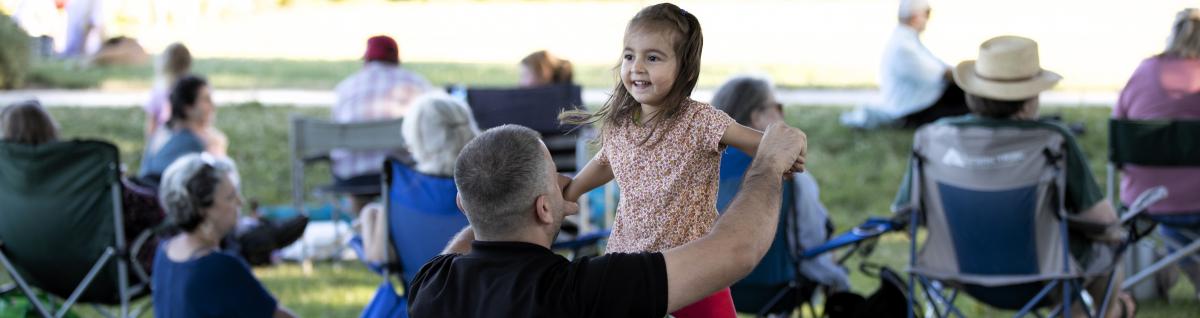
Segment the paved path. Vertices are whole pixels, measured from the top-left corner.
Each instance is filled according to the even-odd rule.
[[[0,105],[6,105],[18,101],[36,98],[48,107],[67,106],[92,107],[133,107],[142,105],[149,94],[144,91],[49,90],[17,90],[15,91],[0,91]],[[303,90],[270,89],[266,90],[217,90],[214,94],[215,102],[219,105],[225,105],[254,102],[270,106],[293,105],[303,107],[329,107],[334,103],[335,97],[332,91],[322,90]],[[778,91],[778,96],[781,102],[788,105],[854,106],[873,102],[877,97],[877,91],[864,89],[786,89]],[[1115,103],[1117,96],[1116,92],[1050,92],[1042,95],[1042,104],[1061,106],[1095,106],[1108,107]],[[584,103],[591,105],[601,105],[608,96],[608,89],[586,89],[584,93]],[[694,92],[694,96],[698,101],[710,101],[714,90],[701,89]]]

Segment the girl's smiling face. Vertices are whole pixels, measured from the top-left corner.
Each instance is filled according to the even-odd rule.
[[[678,59],[673,45],[677,37],[672,31],[659,31],[646,26],[629,28],[624,38],[624,47],[620,71],[620,75],[624,88],[640,103],[646,106],[659,107],[672,89],[678,73]]]

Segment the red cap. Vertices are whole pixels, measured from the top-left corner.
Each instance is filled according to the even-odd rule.
[[[382,61],[394,63],[399,63],[399,56],[397,43],[390,37],[382,35],[370,37],[367,42],[367,50],[363,57],[366,61]]]

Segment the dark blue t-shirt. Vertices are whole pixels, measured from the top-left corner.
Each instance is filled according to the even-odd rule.
[[[166,256],[165,249],[168,244],[160,244],[154,264],[153,289],[154,316],[162,318],[221,317],[271,317],[277,308],[277,302],[253,275],[246,263],[235,256],[220,252],[215,252],[183,262],[172,261]]]

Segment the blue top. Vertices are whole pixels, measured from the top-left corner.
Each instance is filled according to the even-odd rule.
[[[142,162],[139,174],[139,176],[144,177],[150,176],[157,177],[161,177],[167,167],[177,159],[188,154],[203,152],[205,148],[204,142],[196,135],[187,129],[179,129],[173,133],[165,144],[156,152],[152,154],[147,153]]]
[[[453,178],[423,174],[396,160],[388,160],[391,167],[390,186],[388,194],[388,219],[390,235],[403,269],[402,276],[405,282],[411,282],[418,270],[428,261],[442,252],[448,242],[469,223],[465,214],[459,210],[455,200],[458,192]]]
[[[152,281],[153,290],[154,316],[170,318],[213,317],[271,317],[277,309],[277,302],[253,275],[246,263],[235,256],[220,252],[213,252],[203,256],[182,262],[176,262],[169,259],[165,251],[167,244],[161,244],[155,258]]]

